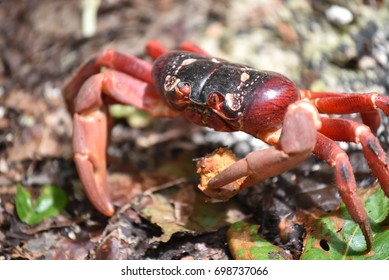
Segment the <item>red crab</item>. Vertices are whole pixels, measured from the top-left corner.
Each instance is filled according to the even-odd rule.
[[[210,180],[206,194],[214,198],[225,198],[236,193],[224,187],[239,179],[243,180],[241,188],[249,186],[290,169],[312,153],[325,161],[335,169],[335,180],[341,196],[349,212],[364,234],[368,251],[371,247],[373,237],[367,214],[356,192],[356,184],[352,168],[347,155],[335,141],[353,142],[361,144],[365,158],[387,196],[389,196],[389,171],[386,160],[386,155],[374,134],[380,124],[379,108],[387,115],[389,114],[389,98],[378,93],[348,94],[328,92],[314,92],[298,89],[294,83],[284,76],[274,72],[257,70],[245,65],[231,63],[208,55],[192,42],[183,43],[178,51],[168,51],[157,41],[151,41],[147,47],[148,54],[156,61],[152,64],[132,56],[109,50],[99,53],[84,64],[66,84],[63,91],[68,108],[73,115],[74,123],[73,139],[74,159],[84,190],[92,203],[103,215],[111,216],[114,212],[106,182],[106,153],[109,124],[107,105],[115,103],[129,104],[158,117],[173,117],[180,116],[196,124],[227,132],[240,130],[259,138],[272,146],[263,150],[255,151],[235,163]],[[363,124],[340,118],[331,118],[319,114],[341,114],[360,113]]]

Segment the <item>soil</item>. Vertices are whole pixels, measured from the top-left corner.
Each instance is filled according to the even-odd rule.
[[[283,73],[294,80],[300,87],[315,90],[362,92],[377,91],[384,94],[388,92],[389,31],[385,27],[389,22],[389,12],[384,1],[355,1],[354,5],[345,1],[217,0],[189,1],[159,0],[151,1],[129,0],[102,0],[96,16],[98,29],[92,36],[87,35],[82,26],[82,0],[0,0],[0,259],[232,259],[226,240],[227,223],[208,229],[179,227],[170,234],[162,221],[167,216],[151,216],[141,209],[160,209],[161,205],[177,209],[183,205],[193,212],[193,196],[202,197],[197,187],[199,180],[193,159],[201,157],[221,146],[229,146],[240,158],[252,150],[266,146],[261,141],[241,134],[222,134],[198,127],[181,119],[149,119],[140,127],[124,118],[115,118],[108,151],[110,188],[117,213],[111,218],[104,217],[93,208],[83,193],[72,158],[72,118],[66,108],[62,94],[62,88],[65,82],[78,67],[92,55],[101,50],[114,49],[151,62],[145,51],[145,46],[151,39],[158,39],[171,50],[186,40],[196,41],[208,53],[238,62]],[[296,209],[315,209],[332,210],[338,207],[339,199],[333,180],[333,170],[312,156],[293,170],[244,191],[232,200],[238,212],[235,216],[236,221],[243,218],[262,225],[260,234],[291,252],[293,257],[297,259],[302,250],[303,228],[296,225],[288,241],[279,237],[279,225],[281,218],[292,219]],[[22,223],[15,211],[16,184],[20,184],[37,197],[43,185],[53,184],[65,190],[69,201],[64,211],[33,226]],[[370,187],[376,180],[370,173],[358,146],[341,144],[349,153],[359,187]],[[344,16],[335,14],[335,20],[329,14],[329,8],[338,5],[345,7],[352,15],[351,22]],[[384,118],[378,136],[384,148],[388,148],[388,134],[384,128],[388,121]],[[156,195],[172,191],[176,194],[159,205],[155,203]],[[180,225],[188,216],[183,210],[174,216],[174,223]]]

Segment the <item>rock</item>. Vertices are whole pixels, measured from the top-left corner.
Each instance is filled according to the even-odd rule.
[[[325,11],[325,14],[328,20],[333,24],[341,26],[349,24],[353,21],[354,18],[352,12],[348,9],[344,7],[336,5],[333,5]]]

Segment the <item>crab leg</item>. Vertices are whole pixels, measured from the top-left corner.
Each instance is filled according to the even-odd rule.
[[[218,197],[220,192],[224,196],[225,194],[223,187],[231,183],[240,178],[247,177],[240,187],[247,187],[271,177],[282,173],[290,169],[310,155],[315,146],[317,129],[321,126],[318,113],[314,107],[307,102],[303,101],[289,106],[283,123],[282,132],[278,145],[269,147],[269,148],[249,153],[246,157],[236,162],[211,179],[208,185],[207,195],[213,198],[227,199],[228,197]],[[232,192],[230,196],[235,195]]]
[[[189,41],[184,41],[180,46],[180,50],[188,51],[196,54],[205,56],[209,56],[209,54],[202,49],[200,49],[202,48],[195,43],[196,42],[191,41],[187,40]]]
[[[81,182],[88,197],[97,210],[108,216],[112,215],[114,211],[111,201],[106,180],[106,154],[109,118],[107,114],[107,104],[118,103],[131,105],[143,110],[154,116],[167,117],[172,117],[177,114],[168,108],[155,91],[152,85],[151,70],[151,65],[132,56],[129,56],[112,51],[105,51],[92,58],[78,70],[74,77],[64,88],[64,94],[69,110],[74,114],[74,129],[73,142],[75,163]],[[107,70],[100,73],[101,67],[109,67],[117,70]]]
[[[336,141],[342,141],[358,143],[362,145],[363,152],[370,168],[378,180],[383,190],[388,197],[389,195],[389,170],[387,164],[386,154],[376,137],[372,133],[368,127],[362,124],[348,120],[342,119],[332,119],[323,117],[321,118],[322,126],[319,131],[328,137]]]
[[[82,86],[75,100],[74,107],[74,133],[73,137],[74,157],[79,176],[84,187],[85,192],[94,206],[102,213],[108,216],[113,215],[113,209],[106,180],[106,155],[108,128],[108,116],[106,112],[106,103],[102,100],[105,97],[116,103],[128,104],[136,107],[157,116],[171,117],[175,114],[166,107],[164,103],[149,85],[125,74],[112,70],[106,70],[105,72],[93,75]]]
[[[152,40],[151,42],[150,40],[146,47],[146,50],[150,57],[154,60],[160,56],[168,51],[160,41],[156,40]],[[197,54],[205,56],[210,56],[205,51],[200,48],[197,44],[191,41],[185,41],[180,45],[179,49],[185,51],[191,52]]]
[[[73,103],[83,83],[90,77],[95,74],[100,73],[103,67],[117,70],[117,71],[125,73],[148,84],[153,84],[151,72],[152,70],[152,65],[133,56],[126,55],[112,50],[108,50],[102,52],[91,58],[82,66],[76,72],[67,82],[63,90],[63,94],[67,103],[69,109],[72,113],[74,109]]]
[[[302,96],[311,100],[318,109],[320,113],[335,114],[341,114],[360,113],[364,123],[370,127],[373,133],[375,134],[380,124],[380,117],[377,109],[381,109],[386,115],[389,115],[389,97],[373,92],[372,93],[356,94],[333,93],[329,92],[313,92],[306,90],[301,90],[300,92]]]
[[[159,40],[150,40],[146,46],[146,51],[150,57],[154,60],[163,54],[169,51],[168,50]]]
[[[332,167],[335,169],[335,180],[338,187],[339,193],[346,207],[352,218],[360,227],[365,238],[368,252],[371,249],[373,236],[366,211],[359,197],[356,192],[356,183],[352,168],[347,154],[332,140],[320,133],[317,133],[317,143],[313,152],[317,156],[325,161]]]

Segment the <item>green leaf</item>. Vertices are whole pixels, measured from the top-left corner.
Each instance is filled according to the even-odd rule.
[[[365,205],[367,211],[370,219],[375,223],[380,223],[385,220],[389,213],[389,200],[387,196],[386,196],[381,188],[379,188],[376,193],[371,196],[366,200]]]
[[[110,106],[109,107],[109,112],[112,117],[117,118],[125,118],[127,122],[131,127],[136,128],[144,128],[148,126],[152,123],[153,119],[153,117],[149,114],[132,106],[119,104],[115,104]]]
[[[32,202],[32,198],[30,193],[24,188],[19,184],[16,185],[17,189],[15,199],[16,211],[20,219],[23,221],[27,218],[27,220],[29,216],[33,211]]]
[[[258,233],[259,225],[251,224],[241,221],[236,223],[232,224],[227,232],[227,240],[229,248],[234,259],[243,260],[281,260],[290,259],[291,257],[285,252],[280,248],[272,244],[265,239],[259,236]]]
[[[45,219],[56,215],[66,207],[67,201],[67,197],[65,192],[60,188],[56,186],[47,184],[42,187],[41,193],[36,202],[34,202],[30,193],[22,186],[18,183],[15,199],[16,211],[20,219],[25,223],[31,225],[37,224]]]
[[[389,209],[389,200],[380,188],[376,192],[366,199],[365,205],[374,236],[372,250],[366,254],[366,245],[364,237],[359,227],[351,218],[344,204],[342,203],[339,211],[330,215],[325,215],[316,221],[314,226],[311,231],[307,233],[305,249],[300,259],[330,259],[334,260],[347,259],[389,259],[389,229],[379,224],[387,217]]]

